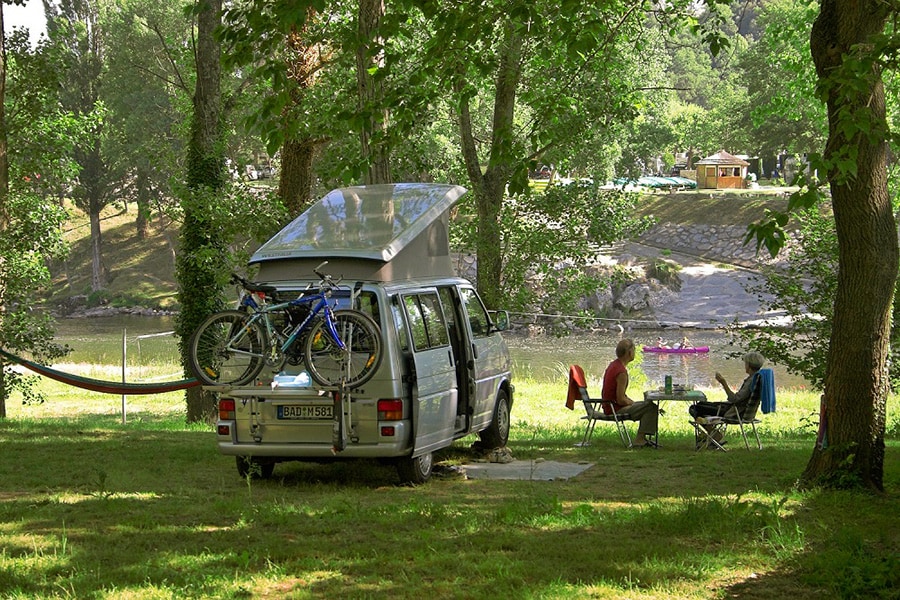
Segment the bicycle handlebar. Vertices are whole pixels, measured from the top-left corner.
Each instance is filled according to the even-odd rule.
[[[330,262],[326,260],[321,263],[312,270],[321,280],[324,287],[332,288],[336,286],[342,281],[343,277],[339,276],[336,281],[330,274],[324,274],[320,270]]]
[[[278,289],[274,286],[256,283],[248,280],[235,273],[231,273],[230,284],[239,285],[247,291],[261,293],[267,295],[274,295]],[[342,275],[335,280],[330,274],[321,273],[321,269],[328,264],[328,261],[324,261],[312,270],[320,278],[322,290],[335,288],[342,280]],[[308,291],[312,284],[306,287]]]
[[[277,288],[273,286],[251,282],[236,274],[232,273],[230,280],[230,283],[239,285],[248,291],[253,292],[262,293],[266,295],[274,294],[277,290]]]

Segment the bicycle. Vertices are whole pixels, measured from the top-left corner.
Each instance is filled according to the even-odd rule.
[[[328,302],[340,281],[320,271],[327,261],[312,270],[320,279],[318,293],[310,293],[310,286],[294,300],[278,302],[275,295],[278,288],[252,282],[233,274],[231,281],[241,287],[238,309],[218,312],[207,318],[196,330],[189,341],[190,366],[198,379],[208,385],[244,385],[254,380],[266,364],[274,370],[280,370],[286,362],[293,365],[304,363],[313,381],[324,386],[344,386],[351,388],[364,384],[375,374],[382,357],[382,338],[377,323],[366,314],[352,309],[334,310]]]

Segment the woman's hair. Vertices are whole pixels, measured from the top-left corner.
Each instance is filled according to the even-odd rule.
[[[764,357],[758,352],[753,351],[748,353],[744,355],[743,360],[745,364],[749,366],[754,370],[758,370],[762,367],[765,362]]]
[[[625,356],[627,352],[634,348],[634,342],[628,338],[624,338],[617,343],[616,350],[616,354],[617,358],[621,358]]]

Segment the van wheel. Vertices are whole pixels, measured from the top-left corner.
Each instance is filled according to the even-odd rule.
[[[498,394],[493,417],[489,427],[477,433],[482,443],[486,448],[491,449],[499,448],[505,446],[508,442],[510,430],[510,411],[507,391],[501,389]]]
[[[396,465],[399,476],[402,483],[423,484],[429,480],[432,473],[433,465],[433,456],[431,452],[412,458],[402,458],[398,459]]]
[[[249,477],[252,479],[267,479],[271,478],[274,472],[275,462],[271,461],[264,461],[256,458],[244,456],[237,456],[236,461],[237,469],[240,477],[245,479]]]

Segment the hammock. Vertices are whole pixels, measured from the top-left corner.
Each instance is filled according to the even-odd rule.
[[[132,383],[104,381],[65,373],[37,363],[18,357],[0,349],[0,356],[19,364],[39,374],[63,383],[84,389],[97,392],[121,395],[142,395],[163,393],[180,390],[199,385],[199,381],[193,378],[176,381],[155,383]]]

